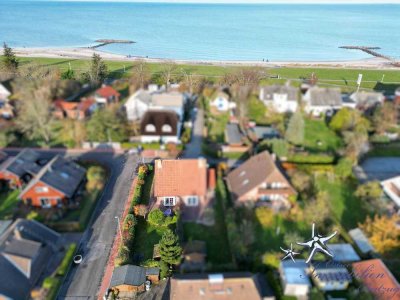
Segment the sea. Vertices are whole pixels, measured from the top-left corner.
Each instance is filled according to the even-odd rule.
[[[134,44],[114,44],[99,48],[99,50],[126,55],[156,58],[194,60],[275,61],[323,61],[352,60],[368,58],[368,54],[355,50],[346,50],[338,47],[350,45],[380,47],[380,53],[397,58],[400,58],[400,5],[356,4],[352,5],[328,4],[315,5],[307,4],[194,4],[87,2],[20,0],[0,0],[0,42],[5,42],[14,47],[85,47],[94,45],[97,39],[117,39],[134,41]]]

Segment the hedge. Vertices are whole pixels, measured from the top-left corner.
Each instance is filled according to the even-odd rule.
[[[46,298],[46,300],[51,300],[56,299],[57,294],[59,289],[61,285],[61,278],[59,277],[46,277],[44,281],[42,287],[47,290],[48,290]]]
[[[56,274],[60,276],[64,276],[66,273],[69,267],[75,253],[77,247],[75,243],[74,243],[69,246],[69,247],[60,265],[57,269],[57,270]]]
[[[308,155],[302,154],[293,154],[295,155],[290,155],[287,160],[288,162],[295,163],[301,163],[308,164],[306,163],[313,164],[330,164],[334,163],[335,159],[336,158],[332,155],[322,154],[306,154]]]

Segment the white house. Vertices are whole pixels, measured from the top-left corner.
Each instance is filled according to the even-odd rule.
[[[381,182],[381,185],[385,194],[396,204],[397,208],[400,208],[400,176],[397,176],[392,178],[385,180]]]
[[[147,111],[151,109],[156,110],[170,110],[175,111],[178,116],[180,121],[182,121],[184,112],[184,105],[186,101],[186,98],[184,94],[177,92],[165,92],[161,90],[157,90],[156,92],[152,92],[141,89],[130,96],[124,106],[127,116],[128,121],[137,121],[141,119]]]
[[[271,86],[265,86],[260,88],[259,98],[267,107],[271,107],[275,110],[280,113],[291,112],[295,112],[298,107],[298,99],[299,91],[297,88],[287,85],[273,85]]]
[[[151,93],[142,89],[140,89],[130,96],[124,106],[127,116],[128,121],[135,121],[140,120],[148,109],[150,108],[151,104]]]
[[[281,261],[279,271],[284,294],[284,295],[288,296],[292,296],[306,298],[308,295],[311,288],[310,280],[307,274],[308,265],[306,264],[304,260],[296,260],[296,262],[289,260],[284,260],[286,261]]]
[[[307,91],[303,98],[305,105],[304,109],[307,114],[311,114],[314,116],[320,116],[327,113],[333,113],[333,111],[342,108],[343,104],[342,99],[341,92],[339,88],[325,88],[314,86]]]
[[[230,101],[230,98],[228,94],[224,92],[220,91],[215,96],[210,102],[210,106],[213,107],[217,108],[215,109],[221,112],[226,112],[236,107],[236,103]]]
[[[9,98],[9,97],[11,94],[11,92],[5,87],[0,82],[0,101],[8,102]]]

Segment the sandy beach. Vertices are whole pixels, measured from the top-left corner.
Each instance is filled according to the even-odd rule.
[[[142,60],[151,63],[173,62],[177,64],[209,65],[222,66],[252,66],[275,67],[321,67],[344,68],[382,69],[398,69],[387,60],[382,58],[373,57],[360,60],[336,61],[257,61],[233,61],[211,60],[187,60],[155,58],[134,56],[129,56],[107,52],[96,49],[80,47],[76,47],[74,48],[16,48],[14,49],[17,56],[26,57],[66,58],[71,59],[88,59],[95,53],[100,55],[103,59],[108,60],[133,62],[135,61]]]

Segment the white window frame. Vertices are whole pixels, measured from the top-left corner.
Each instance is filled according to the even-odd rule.
[[[167,207],[175,206],[176,204],[176,197],[168,196],[163,198],[163,205]]]
[[[49,192],[49,188],[45,186],[39,186],[35,187],[35,192],[38,193],[47,193]]]
[[[145,132],[149,132],[152,133],[156,132],[156,126],[153,124],[147,124],[145,127]]]
[[[194,207],[199,205],[199,197],[195,195],[191,195],[193,196],[188,196],[186,199],[186,204],[187,206],[191,206]]]
[[[173,129],[172,131],[172,126],[168,124],[164,124],[162,127],[162,130],[160,130],[164,133],[172,133]]]
[[[46,197],[41,197],[40,199],[41,207],[46,208],[50,208],[51,206],[51,199]]]

